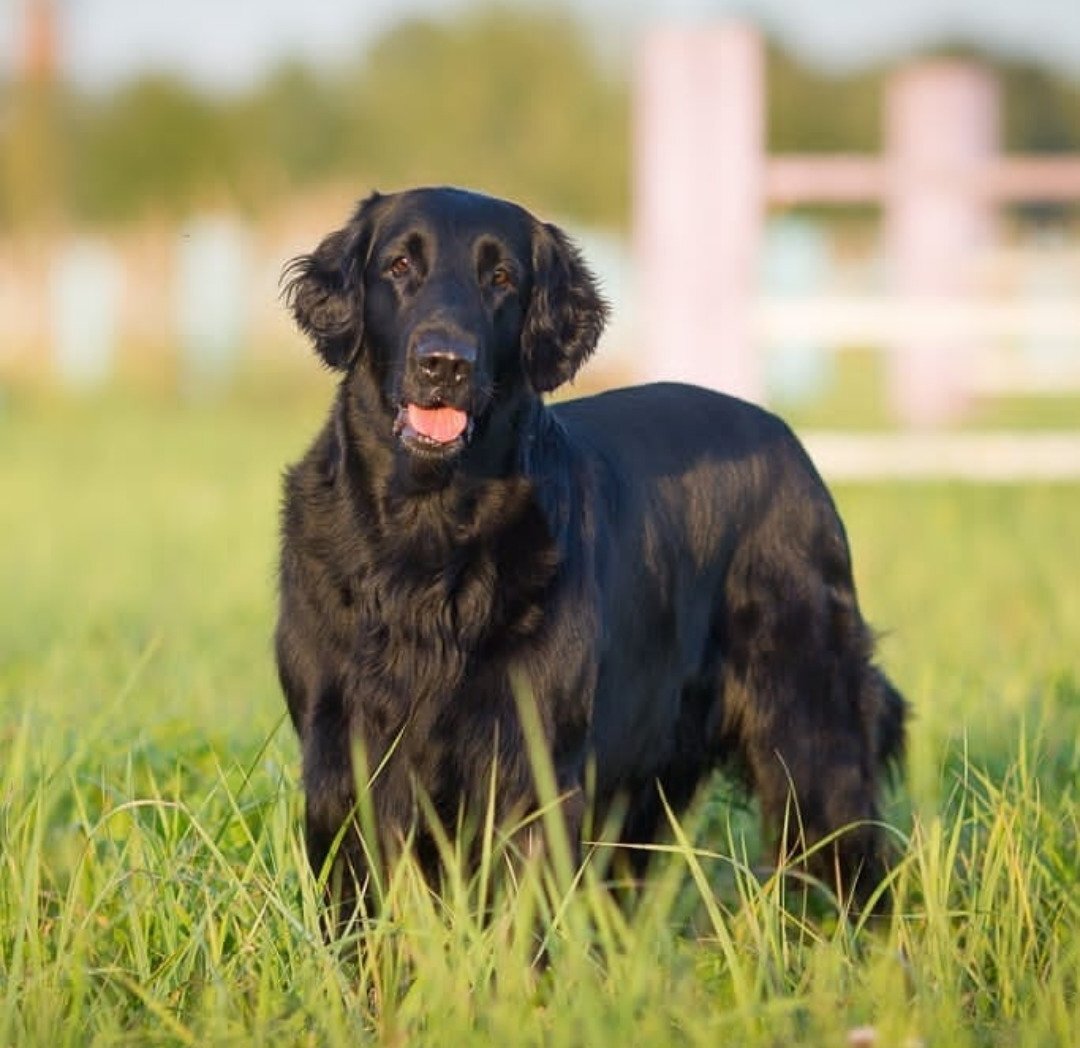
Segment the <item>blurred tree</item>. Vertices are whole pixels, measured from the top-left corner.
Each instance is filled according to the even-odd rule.
[[[152,212],[181,216],[213,200],[253,212],[275,204],[291,193],[329,181],[347,180],[359,193],[420,182],[459,183],[517,198],[544,213],[613,227],[628,225],[630,190],[630,112],[628,70],[606,68],[582,28],[570,15],[548,8],[519,8],[486,1],[451,20],[413,20],[394,27],[361,59],[342,68],[314,69],[295,63],[283,65],[247,96],[209,97],[167,76],[146,76],[105,97],[80,96],[55,86],[28,96],[16,82],[0,98],[0,149],[6,183],[0,223],[10,224],[16,212],[33,213],[37,196],[61,199],[57,212],[92,221],[125,219]],[[880,114],[887,68],[840,75],[824,74],[772,43],[767,56],[768,147],[777,152],[877,151],[882,143]],[[1006,148],[1018,151],[1080,150],[1080,83],[1027,63],[996,63],[1004,80]]]
[[[158,210],[170,214],[185,214],[213,192],[236,183],[243,145],[230,134],[221,103],[203,96],[179,80],[165,76],[147,76],[131,83],[103,102],[83,98],[69,115],[73,162],[69,173],[69,191],[75,215],[108,221]]]
[[[562,14],[483,5],[452,24],[418,20],[400,26],[380,41],[346,87],[345,96],[354,101],[352,153],[357,168],[390,185],[423,182],[457,182],[520,198],[538,208],[609,224],[628,222],[628,89],[624,80],[605,77],[579,26]]]
[[[255,196],[270,195],[323,180],[330,174],[345,169],[349,152],[348,144],[350,135],[349,104],[341,85],[297,62],[289,62],[277,68],[257,92],[229,107],[229,127],[246,161],[249,179],[256,183]]]
[[[1004,93],[1004,134],[1005,148],[1021,152],[1060,152],[1080,150],[1080,81],[1070,81],[1044,68],[1029,64],[1007,63],[1001,69]]]
[[[1037,153],[1060,153],[1080,150],[1080,81],[1069,81],[1042,68],[1028,64],[1008,63],[1001,71],[1003,82],[1003,127],[1004,148],[1011,151]],[[1075,204],[1039,202],[1030,202],[1013,206],[1014,213],[1037,222],[1060,221],[1070,214],[1080,214]]]
[[[411,21],[387,33],[364,60],[343,69],[316,71],[296,63],[285,64],[246,97],[209,98],[175,77],[148,75],[103,98],[71,96],[61,112],[68,157],[62,189],[75,218],[109,222],[152,212],[182,216],[209,199],[256,210],[295,189],[334,179],[350,179],[359,193],[376,184],[385,188],[421,181],[462,183],[522,198],[541,210],[616,225],[628,221],[628,94],[625,79],[605,74],[579,26],[566,15],[484,6],[453,22]],[[11,154],[28,154],[0,127]]]
[[[880,149],[882,136],[881,121],[885,77],[879,69],[841,75],[831,75],[804,64],[795,56],[773,43],[768,46],[766,67],[767,117],[767,145],[771,152],[875,152]]]

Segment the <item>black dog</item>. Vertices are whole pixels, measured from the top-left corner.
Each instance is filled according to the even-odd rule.
[[[649,843],[664,826],[662,795],[679,811],[711,768],[724,764],[742,773],[787,851],[844,831],[810,860],[818,874],[863,901],[883,874],[876,803],[884,766],[902,750],[905,703],[872,661],[873,638],[858,610],[845,532],[823,483],[792,432],[772,414],[725,395],[676,384],[632,388],[547,408],[539,396],[571,379],[596,346],[607,312],[589,269],[565,235],[514,204],[440,187],[366,199],[348,223],[287,269],[287,302],[324,361],[344,374],[329,419],[305,457],[286,474],[277,648],[280,681],[302,746],[308,852],[317,873],[340,838],[337,866],[362,884],[373,842],[389,857],[410,837],[423,863],[437,867],[419,796],[451,828],[486,800],[495,763],[500,819],[527,811],[537,796],[515,691],[534,696],[571,840],[579,841],[587,794],[598,812],[622,810],[621,840]],[[357,789],[378,769],[363,796],[379,840],[365,843],[356,827]]]

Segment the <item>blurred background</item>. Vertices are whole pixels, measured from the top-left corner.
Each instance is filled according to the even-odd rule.
[[[599,272],[614,306],[614,322],[577,391],[650,378],[686,378],[765,401],[810,429],[937,433],[971,427],[1054,430],[1058,468],[1080,470],[1080,447],[1063,439],[1080,421],[1080,15],[1074,0],[1036,0],[1010,5],[958,0],[918,0],[886,7],[819,0],[661,3],[410,0],[141,3],[136,0],[2,0],[0,24],[0,397],[42,387],[80,394],[119,389],[205,399],[259,385],[293,390],[323,381],[277,297],[281,265],[342,222],[358,197],[418,183],[454,183],[513,198],[574,233]]]

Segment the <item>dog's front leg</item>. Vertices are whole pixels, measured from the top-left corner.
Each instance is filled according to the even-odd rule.
[[[371,746],[362,744],[359,732],[348,715],[346,702],[339,688],[325,688],[319,693],[302,735],[305,802],[306,846],[311,870],[323,887],[330,910],[327,920],[331,931],[343,929],[352,919],[373,914],[379,900],[375,881],[387,859],[384,846],[400,823],[391,806],[393,795],[387,773],[374,777],[368,772]]]
[[[340,746],[337,740],[317,735],[306,738],[304,747],[305,829],[306,850],[312,872],[323,887],[328,906],[327,923],[329,932],[340,931],[357,913],[366,910],[369,899],[369,864],[357,817],[355,778],[347,737]]]

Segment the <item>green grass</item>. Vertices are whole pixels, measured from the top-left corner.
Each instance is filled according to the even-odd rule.
[[[908,781],[888,808],[904,858],[896,871],[897,915],[868,926],[782,904],[775,880],[758,880],[747,815],[719,788],[679,830],[634,913],[619,911],[589,866],[578,878],[527,868],[515,888],[490,874],[453,878],[436,899],[406,866],[388,889],[390,915],[373,926],[361,952],[354,937],[329,947],[320,938],[318,893],[306,870],[299,825],[298,754],[273,675],[271,649],[279,470],[312,435],[326,390],[191,407],[119,397],[80,404],[14,395],[0,411],[0,993],[0,1044],[561,1044],[844,1045],[848,1030],[872,1024],[882,1045],[1072,1045],[1080,1025],[1080,814],[1080,593],[1076,565],[1080,487],[857,486],[836,492],[852,538],[864,610],[884,632],[881,657],[915,704]],[[535,963],[541,936],[548,963]]]

